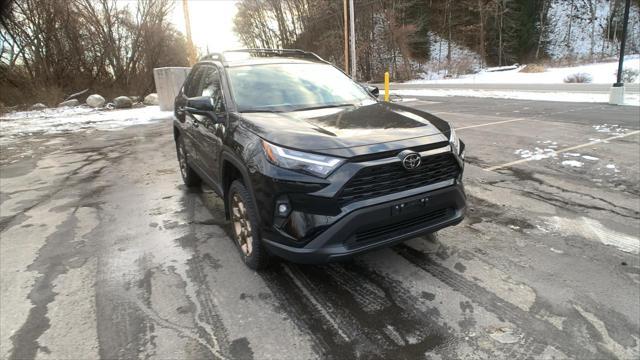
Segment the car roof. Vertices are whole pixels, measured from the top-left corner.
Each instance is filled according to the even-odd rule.
[[[199,63],[212,62],[219,63],[226,67],[262,65],[267,64],[301,64],[322,63],[329,64],[326,61],[314,53],[297,49],[267,49],[256,48],[252,49],[242,49],[230,50],[219,52],[210,53],[204,56]]]
[[[226,67],[252,66],[255,65],[278,64],[324,64],[324,62],[316,61],[312,61],[303,59],[286,57],[252,57],[244,59],[226,59],[224,63],[225,68]],[[202,63],[221,62],[216,60],[206,60]]]

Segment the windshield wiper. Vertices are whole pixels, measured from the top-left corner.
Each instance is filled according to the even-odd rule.
[[[342,104],[331,104],[315,106],[311,107],[301,108],[293,110],[294,111],[302,111],[319,109],[328,108],[341,107],[350,106],[354,106],[357,104],[349,103],[344,103]]]

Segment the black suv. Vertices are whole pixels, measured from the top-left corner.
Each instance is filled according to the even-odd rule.
[[[319,263],[347,258],[362,252],[388,246],[459,223],[463,219],[466,199],[462,182],[464,146],[448,123],[431,114],[397,104],[377,101],[377,89],[356,83],[338,69],[312,53],[296,50],[249,49],[206,55],[191,71],[175,101],[174,133],[181,173],[186,186],[198,186],[202,180],[209,185],[224,199],[226,215],[231,220],[233,234],[246,264],[255,269],[265,267],[271,254],[296,262]]]

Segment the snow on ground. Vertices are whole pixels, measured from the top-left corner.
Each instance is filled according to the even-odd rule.
[[[579,161],[575,160],[566,160],[561,162],[563,166],[578,167],[582,167],[583,165],[583,163]]]
[[[515,91],[497,90],[452,89],[404,89],[400,90],[391,90],[391,95],[408,96],[445,97],[453,96],[510,99],[548,101],[573,102],[584,102],[609,103],[609,93],[577,92],[549,92],[529,91],[513,90]],[[634,93],[627,93],[625,96],[625,105],[636,106],[640,106],[640,94]]]
[[[634,236],[630,236],[605,227],[603,224],[593,219],[583,217],[575,219],[563,218],[556,216],[546,219],[545,225],[541,227],[548,231],[560,231],[564,233],[579,235],[586,239],[590,239],[602,242],[606,245],[611,245],[625,252],[636,254],[640,254],[640,239]]]
[[[551,162],[562,166],[566,168],[586,168],[588,172],[598,177],[591,180],[598,186],[601,186],[602,178],[616,179],[618,174],[622,172],[614,162],[602,160],[589,152],[587,154],[562,150],[570,145],[563,143],[559,143],[551,139],[546,140],[537,140],[536,145],[529,148],[522,148],[514,150],[514,154],[529,161],[535,161],[547,159]],[[601,124],[592,126],[594,131],[608,137],[627,133],[631,130],[616,124]],[[589,141],[595,144],[599,142],[608,143],[607,140],[599,138],[589,138]]]
[[[522,158],[525,159],[540,160],[548,158],[554,158],[558,156],[555,150],[551,148],[547,148],[543,149],[536,146],[533,150],[523,149],[517,149],[513,154],[518,155]]]
[[[620,127],[620,125],[614,124],[602,124],[600,125],[594,125],[592,126],[597,132],[610,134],[614,135],[618,135],[625,134],[628,130],[628,129]]]
[[[588,73],[592,78],[592,83],[608,84],[612,84],[616,81],[616,77],[618,62],[610,62],[590,64],[570,67],[548,68],[545,72],[539,73],[525,73],[519,71],[524,67],[519,67],[513,70],[501,71],[482,71],[476,74],[464,75],[454,79],[430,80],[413,80],[406,83],[412,84],[557,84],[564,83],[564,79],[569,75],[577,73]],[[640,70],[640,54],[625,56],[624,67],[637,70]],[[635,83],[640,83],[640,75],[635,81]]]
[[[130,126],[144,124],[160,120],[171,118],[173,112],[160,111],[159,106],[147,106],[142,108],[119,110],[101,110],[84,107],[62,108],[49,108],[42,111],[30,111],[14,112],[0,115],[0,144],[10,143],[18,140],[22,137],[38,133],[54,134],[92,129],[101,130],[116,130]]]

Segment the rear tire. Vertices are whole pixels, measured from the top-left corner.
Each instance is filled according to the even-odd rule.
[[[188,163],[188,156],[181,136],[176,139],[176,146],[177,154],[181,176],[185,185],[189,187],[198,187],[201,183],[201,179],[197,173],[191,167]]]
[[[231,185],[228,194],[228,203],[233,236],[242,258],[246,265],[252,269],[257,270],[266,268],[270,262],[270,257],[266,249],[262,244],[259,230],[258,213],[252,197],[242,182],[235,180]]]

